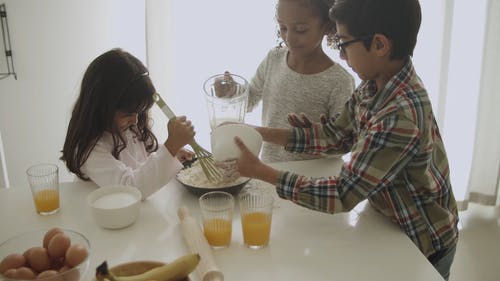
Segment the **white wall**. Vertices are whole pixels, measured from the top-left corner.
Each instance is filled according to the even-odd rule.
[[[148,0],[148,45],[149,69],[156,87],[176,114],[188,116],[193,122],[196,132],[196,139],[203,147],[210,149],[210,130],[202,85],[209,76],[229,70],[250,80],[254,74],[258,65],[272,47],[276,46],[275,0],[237,1],[231,0],[193,1],[175,0],[168,1],[158,0]],[[246,116],[246,121],[255,124],[260,122],[260,110],[256,108],[255,113]],[[156,126],[163,126],[165,118],[158,118],[155,114],[156,109],[152,108]],[[157,135],[160,140],[167,133],[161,132]]]
[[[145,5],[143,1],[125,0],[48,0],[40,1],[18,0],[4,0],[6,5],[15,67],[18,79],[8,78],[0,81],[0,128],[5,149],[5,155],[11,186],[22,186],[27,184],[25,170],[31,164],[42,162],[58,163],[60,169],[61,182],[73,179],[59,159],[71,110],[79,90],[79,84],[85,69],[92,59],[111,48],[121,47],[132,53],[145,62],[146,58],[145,35]]]

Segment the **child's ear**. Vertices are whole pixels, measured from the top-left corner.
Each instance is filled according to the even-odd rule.
[[[375,34],[372,41],[372,46],[376,51],[378,53],[383,56],[389,54],[391,50],[391,42],[385,35],[381,34]]]

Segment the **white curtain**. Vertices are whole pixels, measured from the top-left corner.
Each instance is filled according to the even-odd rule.
[[[413,60],[417,71],[427,87],[448,153],[453,189],[461,209],[466,208],[468,201],[492,205],[498,204],[500,141],[500,111],[495,109],[500,103],[500,94],[494,84],[500,73],[500,0],[475,0],[473,6],[469,0],[421,0],[423,20]],[[146,5],[148,57],[148,65],[155,85],[177,114],[187,115],[193,122],[197,131],[196,139],[203,146],[209,147],[209,128],[202,90],[202,82],[212,74],[221,73],[226,69],[250,79],[258,65],[269,49],[276,45],[275,1],[263,0],[248,1],[238,0],[191,1],[173,0],[147,0]],[[248,123],[259,124],[260,114],[253,113],[245,118]],[[349,69],[333,50],[326,50],[331,57]],[[154,112],[157,125],[164,124],[164,117],[158,112]],[[165,125],[154,128],[159,136],[166,135]],[[353,74],[359,84],[357,75]]]
[[[500,172],[500,110],[497,109],[500,104],[500,90],[498,86],[498,80],[500,76],[500,1],[494,0],[489,0],[486,9],[486,17],[484,45],[478,101],[477,119],[475,129],[475,138],[470,176],[468,183],[466,196],[463,202],[463,207],[466,208],[468,202],[474,202],[487,205],[494,205],[499,204]]]
[[[500,25],[500,2],[495,0],[476,0],[473,5],[464,0],[448,0],[444,2],[443,44],[442,49],[439,100],[437,104],[438,117],[450,162],[451,179],[455,195],[461,210],[466,209],[469,202],[490,205],[497,205],[500,155],[500,113],[493,107],[499,103],[499,94],[493,84],[500,73],[498,64],[500,60],[498,53],[500,45],[499,37]]]

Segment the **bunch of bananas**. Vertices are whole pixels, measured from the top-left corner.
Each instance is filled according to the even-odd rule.
[[[151,269],[141,274],[129,276],[117,276],[110,272],[106,260],[96,268],[96,280],[101,281],[146,281],[150,280],[161,281],[173,281],[185,279],[197,266],[200,260],[200,254],[188,254],[178,258],[170,263],[157,267]]]

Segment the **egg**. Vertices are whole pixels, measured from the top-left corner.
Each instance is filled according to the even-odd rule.
[[[57,233],[57,234],[53,236],[51,240],[49,241],[47,249],[48,253],[51,258],[57,258],[64,257],[66,252],[70,246],[71,242],[69,237],[66,234],[62,233]]]
[[[59,272],[54,270],[47,270],[40,273],[36,276],[36,279],[43,279],[49,281],[63,281],[63,279],[61,276],[57,276],[59,275]]]
[[[50,241],[56,234],[63,233],[63,230],[59,228],[55,227],[47,231],[45,235],[44,234],[43,243],[43,247],[46,248],[47,248]]]
[[[3,274],[5,277],[15,279],[17,278],[17,269],[13,268],[6,270]]]
[[[61,273],[63,273],[71,269],[72,268],[66,265],[63,265],[58,271]]]
[[[24,258],[25,256],[26,261],[28,260],[30,251],[34,248],[35,248],[37,247],[32,247],[28,249],[23,253]]]
[[[74,270],[68,266],[63,266],[59,271],[62,275],[65,281],[79,281],[80,279],[80,273],[78,269],[74,269]]]
[[[51,258],[51,265],[50,269],[53,269],[59,271],[64,265],[64,257],[60,257],[62,258]]]
[[[77,244],[72,244],[68,249],[65,256],[65,265],[70,266],[68,267],[73,267],[78,265],[86,259],[88,255],[88,251],[87,250],[84,246]]]
[[[32,269],[33,269],[38,272],[41,272],[46,270],[50,268],[51,264],[51,262],[46,248],[40,247],[35,247],[30,250],[28,259],[28,263]]]
[[[18,279],[29,280],[35,279],[36,275],[36,274],[31,268],[25,267],[21,267],[17,269],[17,277]]]
[[[6,271],[10,269],[16,269],[25,265],[26,263],[26,259],[23,254],[13,253],[15,254],[10,254],[5,257],[0,263],[0,273],[2,273],[2,274]]]

